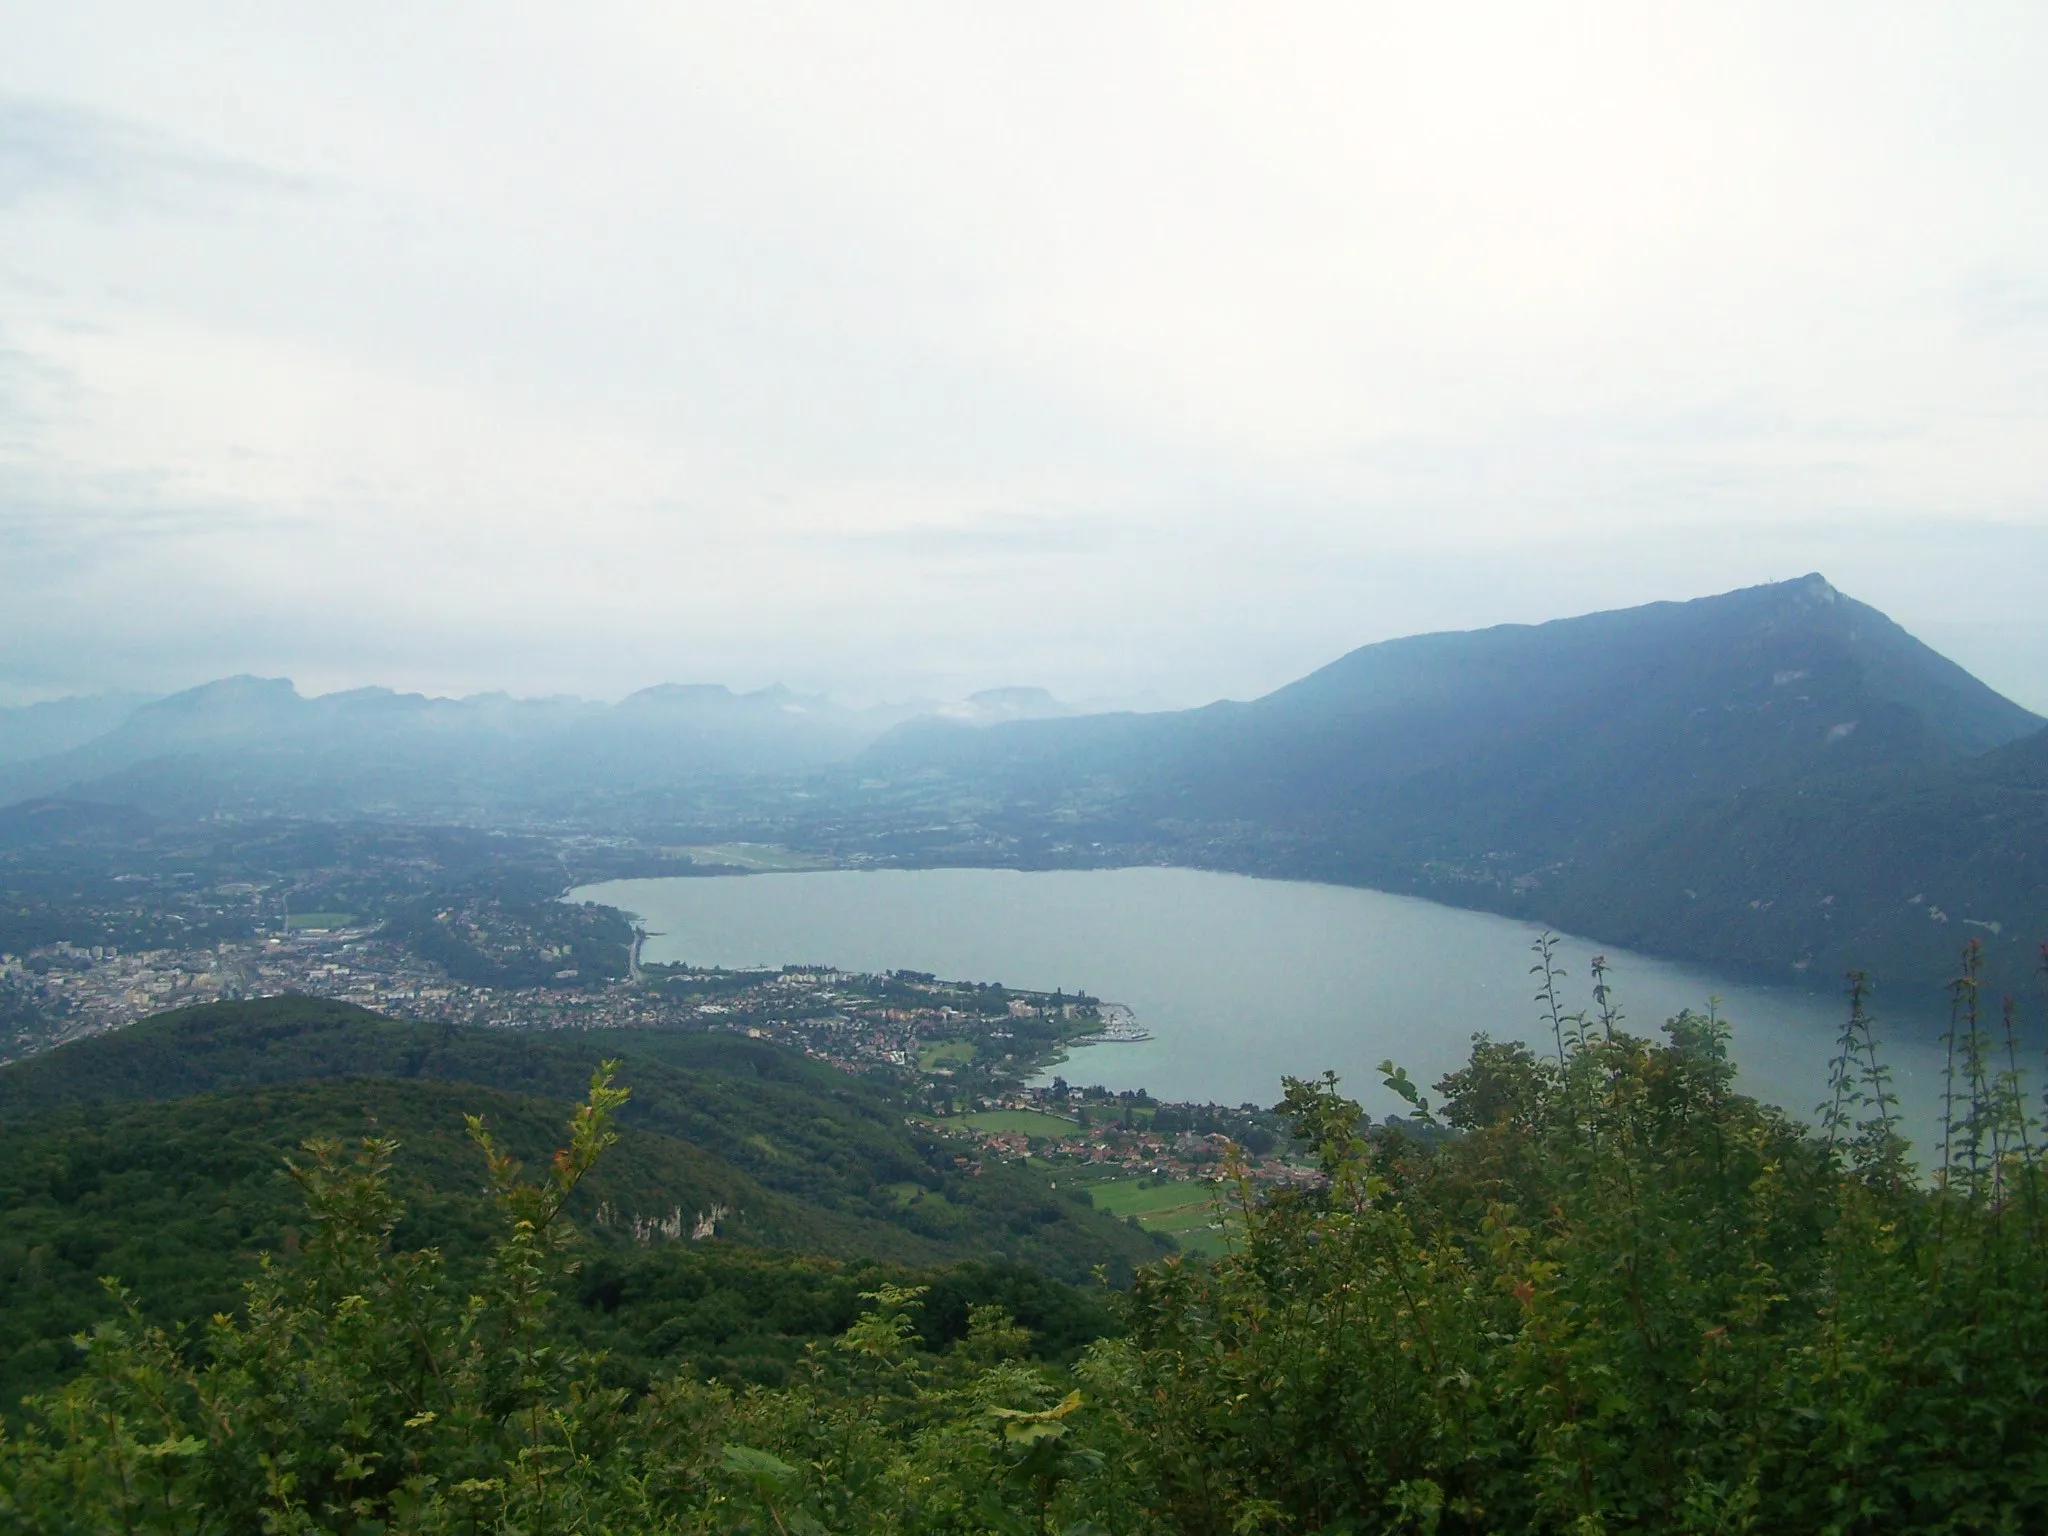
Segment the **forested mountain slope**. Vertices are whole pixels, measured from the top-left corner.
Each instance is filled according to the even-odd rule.
[[[1565,924],[1647,950],[1812,974],[1831,981],[1847,969],[1866,969],[1892,985],[1911,987],[1947,978],[1961,943],[1975,937],[1987,952],[1988,986],[2033,999],[2041,943],[2048,940],[2048,732],[2039,732],[1978,757],[1912,771],[1883,770],[1811,782],[1767,786],[1700,803],[1617,848],[1551,893],[1551,908]]]
[[[2040,721],[1818,577],[1712,597],[1526,626],[1421,636],[1365,647],[1260,700],[1174,714],[1021,722],[974,733],[926,722],[900,728],[867,753],[870,764],[976,773],[1016,794],[1068,794],[1091,781],[1119,793],[1132,818],[1241,819],[1329,843],[1331,857],[1356,864],[1501,854],[1540,860],[1724,790],[1876,766],[1938,763],[1983,752],[2040,728]]]
[[[634,1091],[621,1119],[627,1127],[683,1141],[772,1190],[837,1215],[880,1224],[874,1242],[895,1242],[901,1234],[952,1246],[948,1252],[1001,1252],[1083,1279],[1098,1262],[1124,1267],[1162,1251],[1150,1238],[1048,1188],[1041,1176],[992,1160],[971,1176],[955,1167],[956,1149],[906,1125],[907,1102],[888,1087],[854,1078],[761,1041],[689,1031],[592,1031],[544,1035],[389,1020],[346,1004],[287,997],[186,1009],[0,1068],[0,1127],[58,1107],[157,1100],[279,1083],[383,1077],[480,1086],[561,1102],[574,1102],[603,1058],[620,1060],[620,1080]]]
[[[0,1131],[9,1152],[0,1173],[0,1365],[27,1348],[19,1369],[38,1379],[56,1364],[44,1347],[108,1310],[95,1278],[112,1273],[194,1316],[222,1304],[247,1255],[288,1245],[295,1194],[279,1169],[308,1136],[394,1135],[403,1143],[413,1216],[399,1240],[461,1251],[473,1236],[446,1214],[482,1188],[482,1160],[464,1132],[464,1113],[483,1113],[517,1154],[544,1167],[566,1114],[602,1058],[620,1059],[619,1080],[633,1092],[624,1115],[625,1138],[578,1200],[575,1217],[599,1239],[630,1251],[689,1242],[696,1220],[722,1206],[716,1239],[842,1259],[931,1265],[969,1260],[1024,1262],[1047,1275],[1084,1283],[1099,1264],[1120,1277],[1164,1251],[1160,1243],[1011,1163],[958,1166],[955,1147],[905,1124],[905,1105],[891,1093],[754,1040],[649,1031],[548,1036],[392,1021],[344,1004],[287,998],[186,1009],[0,1068]]]
[[[1366,647],[1262,699],[1178,714],[1025,722],[973,733],[926,723],[899,728],[863,756],[869,771],[930,781],[1002,809],[989,815],[1020,836],[1054,826],[1069,847],[1088,845],[1255,872],[1373,884],[1523,914],[1618,941],[1775,972],[1836,957],[1841,914],[1795,923],[1769,890],[1808,881],[1843,905],[1854,885],[1883,905],[1928,893],[2017,934],[2048,923],[2048,903],[2002,847],[2028,827],[2027,754],[2014,746],[2043,723],[1817,575],[1775,585],[1541,624],[1417,637]],[[1681,890],[1723,886],[1753,919],[1655,920],[1637,905],[1645,875],[1662,882],[1650,908]]]
[[[110,1275],[149,1299],[154,1317],[200,1317],[234,1309],[253,1254],[292,1251],[301,1236],[302,1202],[282,1168],[309,1137],[392,1136],[403,1144],[402,1178],[410,1215],[396,1236],[402,1247],[436,1244],[457,1257],[475,1252],[483,1240],[484,1162],[465,1134],[463,1114],[478,1113],[522,1160],[543,1166],[560,1138],[560,1104],[466,1084],[359,1078],[339,1081],[273,1084],[161,1101],[73,1107],[7,1123],[0,1181],[0,1409],[11,1408],[22,1392],[56,1379],[76,1357],[65,1341],[115,1310],[98,1285]],[[694,1147],[660,1135],[631,1131],[614,1150],[620,1156],[579,1200],[578,1218],[588,1221],[602,1200],[632,1218],[662,1220],[678,1209],[686,1223],[720,1205],[737,1214],[726,1223],[729,1237],[829,1254],[884,1249],[880,1235],[769,1191]],[[938,1247],[893,1233],[911,1260],[939,1257]]]

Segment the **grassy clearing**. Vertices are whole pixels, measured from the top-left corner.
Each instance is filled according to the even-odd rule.
[[[1137,1215],[1142,1221],[1185,1209],[1208,1213],[1215,1205],[1215,1187],[1206,1183],[1157,1181],[1148,1177],[1116,1180],[1090,1186],[1089,1191],[1094,1205],[1119,1217]]]
[[[922,1070],[931,1070],[936,1068],[970,1064],[974,1059],[976,1054],[973,1042],[961,1038],[926,1043],[919,1048],[919,1064]]]
[[[1215,1259],[1223,1257],[1229,1250],[1226,1231],[1211,1224],[1168,1233],[1183,1251],[1205,1258]]]
[[[1052,1114],[1029,1110],[988,1110],[974,1113],[960,1118],[959,1123],[982,1132],[1020,1132],[1029,1136],[1069,1137],[1077,1134],[1080,1128],[1076,1122]]]
[[[1215,1225],[1228,1219],[1217,1187],[1205,1182],[1175,1182],[1142,1177],[1107,1181],[1092,1185],[1087,1189],[1095,1206],[1119,1217],[1134,1217],[1144,1230],[1169,1236],[1186,1251],[1212,1257],[1223,1253],[1225,1233]]]
[[[355,914],[341,912],[317,912],[290,915],[287,920],[291,930],[317,929],[329,930],[351,926],[355,921]]]

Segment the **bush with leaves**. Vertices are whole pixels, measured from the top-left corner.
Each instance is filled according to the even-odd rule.
[[[371,1137],[350,1156],[336,1143],[313,1141],[290,1171],[303,1192],[313,1234],[295,1261],[263,1260],[239,1317],[217,1316],[196,1336],[145,1326],[132,1305],[82,1341],[88,1368],[62,1390],[38,1401],[32,1431],[0,1445],[0,1529],[41,1532],[416,1532],[1044,1530],[1051,1502],[1088,1457],[1060,1444],[1078,1398],[1059,1400],[1058,1373],[1022,1362],[1031,1340],[999,1306],[976,1307],[966,1337],[944,1358],[917,1347],[918,1289],[884,1285],[835,1349],[810,1353],[804,1382],[788,1390],[739,1393],[676,1376],[638,1397],[602,1385],[602,1359],[575,1350],[555,1314],[556,1289],[576,1263],[564,1205],[614,1137],[613,1116],[626,1096],[604,1066],[544,1178],[528,1183],[479,1119],[469,1122],[495,1185],[501,1232],[474,1288],[452,1286],[436,1251],[394,1252],[390,1235],[404,1212],[388,1186],[394,1142]]]
[[[808,1350],[787,1385],[736,1390],[679,1372],[634,1393],[604,1385],[603,1360],[575,1349],[552,1301],[578,1250],[562,1205],[607,1144],[622,1091],[601,1071],[545,1178],[529,1184],[473,1122],[496,1187],[501,1231],[479,1282],[457,1286],[433,1252],[394,1252],[389,1143],[313,1144],[296,1170],[316,1234],[297,1258],[263,1265],[240,1313],[183,1336],[113,1321],[84,1341],[89,1370],[38,1405],[31,1431],[0,1446],[0,1529],[31,1531],[1025,1533],[1222,1536],[1256,1532],[2017,1532],[2048,1529],[2048,1219],[2043,1119],[2026,1095],[2011,1007],[1987,1028],[1972,949],[1956,982],[1942,1147],[1925,1181],[1909,1165],[1860,980],[1815,1132],[1735,1091],[1724,1021],[1682,1013],[1655,1042],[1630,1034],[1597,964],[1591,1010],[1566,1014],[1547,941],[1535,966],[1551,1050],[1476,1038],[1468,1064],[1436,1084],[1436,1105],[1392,1062],[1382,1076],[1411,1113],[1374,1129],[1334,1077],[1288,1082],[1282,1110],[1317,1163],[1313,1183],[1259,1198],[1240,1168],[1233,1244],[1214,1264],[1175,1258],[1145,1271],[1118,1304],[1126,1334],[1094,1344],[1071,1370],[1028,1361],[1030,1338],[1001,1307],[979,1306],[950,1350],[923,1348],[921,1288],[881,1283],[842,1338]]]
[[[1597,964],[1592,1011],[1565,1015],[1547,942],[1536,960],[1554,1056],[1477,1037],[1469,1064],[1440,1083],[1442,1121],[1392,1063],[1382,1073],[1415,1113],[1408,1130],[1373,1135],[1334,1079],[1289,1082],[1284,1108],[1325,1174],[1321,1189],[1242,1201],[1241,1244],[1212,1268],[1173,1260],[1142,1275],[1128,1300],[1129,1337],[1099,1347],[1085,1369],[1099,1409],[1098,1443],[1131,1531],[2019,1531],[2048,1525],[2048,1246],[2043,1243],[2042,1122],[2025,1100],[2010,1007],[1996,1040],[1978,1019],[1974,948],[1957,983],[1947,1136],[1930,1187],[1913,1179],[1858,978],[1818,1136],[1734,1090],[1726,1024],[1712,1013],[1671,1019],[1661,1045],[1628,1034]]]

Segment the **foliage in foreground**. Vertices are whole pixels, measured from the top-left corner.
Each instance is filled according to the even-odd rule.
[[[921,1106],[895,1083],[857,1078],[765,1041],[724,1034],[648,1029],[534,1032],[389,1020],[347,1004],[287,997],[189,1007],[60,1048],[0,1070],[0,1135],[42,1145],[33,1171],[0,1165],[0,1311],[18,1304],[6,1291],[11,1246],[49,1245],[49,1276],[117,1273],[134,1283],[148,1275],[146,1312],[157,1316],[172,1301],[112,1228],[155,1231],[136,1204],[182,1182],[197,1190],[210,1141],[233,1142],[245,1155],[223,1181],[243,1186],[224,1202],[237,1208],[232,1250],[273,1246],[297,1212],[270,1211],[276,1160],[310,1134],[342,1134],[362,1123],[359,1100],[405,1141],[407,1182],[445,1151],[470,1183],[469,1155],[446,1101],[461,1099],[457,1084],[550,1100],[549,1127],[580,1096],[597,1060],[617,1056],[635,1094],[620,1116],[627,1142],[606,1158],[602,1178],[623,1215],[730,1205],[742,1240],[811,1253],[922,1265],[1001,1254],[1069,1282],[1086,1283],[1098,1264],[1120,1282],[1171,1247],[1091,1206],[1080,1190],[1054,1191],[1042,1171],[989,1160],[978,1175],[954,1162],[962,1148],[911,1123]],[[423,1199],[413,1199],[399,1246],[444,1240]],[[51,1262],[100,1238],[116,1239],[89,1270]],[[517,1143],[512,1107],[478,1092],[469,1107],[490,1104],[493,1123]],[[250,1096],[298,1102],[290,1127]],[[25,1205],[45,1231],[10,1230],[14,1210]],[[188,1169],[164,1169],[162,1156],[195,1146]],[[209,1107],[141,1104],[221,1094]],[[370,1087],[367,1078],[416,1080],[417,1090]],[[596,1202],[586,1188],[577,1217],[591,1223]],[[428,1182],[454,1193],[439,1167]],[[666,1146],[637,1140],[635,1131],[668,1139]]]
[[[324,1144],[296,1171],[316,1234],[296,1261],[265,1266],[242,1312],[183,1342],[133,1323],[107,1323],[87,1343],[89,1371],[39,1404],[34,1428],[0,1448],[0,1524],[39,1531],[711,1531],[1244,1533],[1258,1531],[2026,1531],[2048,1526],[2048,1255],[2039,1118],[2024,1095],[2013,1029],[1981,1029],[1971,963],[1958,987],[1947,1128],[1931,1183],[1912,1176],[1859,989],[1818,1135],[1736,1093],[1719,1020],[1682,1014],[1656,1044],[1625,1033],[1597,974],[1592,1014],[1563,1015],[1546,951],[1539,965],[1555,1053],[1479,1039],[1436,1115],[1403,1073],[1385,1070],[1430,1134],[1372,1133],[1333,1080],[1289,1083],[1285,1109],[1322,1164],[1324,1186],[1243,1205],[1237,1246],[1212,1267],[1175,1259],[1144,1272],[1121,1304],[1127,1335],[1095,1344],[1071,1370],[1027,1362],[1024,1331],[991,1306],[943,1356],[917,1347],[917,1292],[884,1285],[837,1345],[814,1350],[793,1385],[735,1391],[678,1373],[636,1394],[611,1387],[556,1323],[552,1294],[570,1257],[562,1205],[605,1147],[621,1092],[601,1073],[545,1180],[527,1185],[477,1126],[497,1186],[502,1229],[482,1284],[453,1291],[433,1254],[391,1251],[390,1144],[371,1140],[353,1161]]]

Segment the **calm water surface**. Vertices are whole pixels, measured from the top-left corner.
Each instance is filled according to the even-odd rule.
[[[800,873],[614,881],[570,893],[635,913],[649,931],[645,960],[736,967],[816,962],[862,972],[901,968],[1035,989],[1081,990],[1132,1008],[1151,1041],[1080,1048],[1059,1071],[1074,1083],[1145,1089],[1167,1099],[1273,1103],[1282,1075],[1336,1070],[1375,1113],[1395,1108],[1371,1068],[1389,1057],[1428,1083],[1461,1063],[1474,1031],[1549,1047],[1549,1030],[1533,1000],[1531,925],[1375,891],[1165,868],[1046,872],[964,869]],[[1588,960],[1605,952],[1628,1027],[1646,1034],[1683,1008],[1704,1010],[1713,996],[1732,1023],[1743,1088],[1808,1117],[1826,1092],[1827,1064],[1844,1009],[1833,996],[1757,985],[1568,938],[1560,946],[1568,1008],[1589,1007]],[[1925,1021],[1883,1029],[1887,1057],[1909,1102],[1916,1144],[1924,1149],[1941,1066]]]

